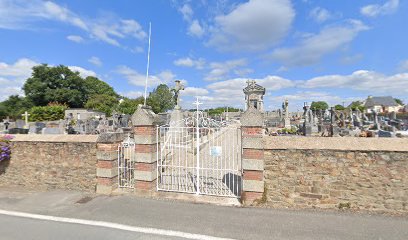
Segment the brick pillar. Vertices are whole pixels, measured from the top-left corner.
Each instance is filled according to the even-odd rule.
[[[124,135],[120,133],[104,133],[100,134],[97,140],[97,183],[96,192],[102,194],[111,194],[113,190],[117,189],[118,183],[117,174],[118,176],[118,147],[120,143],[124,140]]]
[[[242,199],[244,204],[252,204],[262,198],[264,191],[264,157],[263,136],[264,114],[253,107],[244,112],[241,118],[242,136],[242,149],[243,147],[242,156],[243,180],[243,188]]]
[[[149,106],[145,106],[139,105],[137,110],[132,116],[133,129],[135,144],[135,187],[136,191],[151,192],[156,190],[157,166],[157,147],[156,128],[160,121],[157,115],[153,112]]]

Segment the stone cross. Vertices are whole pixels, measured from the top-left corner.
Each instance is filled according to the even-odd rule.
[[[28,117],[31,115],[27,113],[29,112],[25,111],[25,113],[21,115],[25,118],[25,124],[24,128],[28,129],[29,125],[28,127]]]
[[[249,85],[248,86],[252,84],[255,84],[256,81],[254,80],[248,80],[245,82]]]
[[[182,82],[180,80],[176,80],[175,82],[175,86],[172,90],[174,93],[175,104],[176,104],[175,108],[176,110],[180,110],[181,109],[179,100],[180,102],[179,92],[182,90],[184,90],[184,85],[180,83]]]

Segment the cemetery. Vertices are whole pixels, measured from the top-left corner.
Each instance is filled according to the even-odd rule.
[[[52,121],[29,122],[30,113],[26,112],[21,115],[22,119],[14,121],[6,118],[1,125],[1,131],[7,139],[1,144],[10,148],[2,150],[3,159],[0,164],[0,187],[18,186],[30,189],[65,189],[104,194],[136,194],[141,196],[162,197],[172,193],[215,196],[234,199],[244,205],[290,208],[321,208],[338,209],[347,206],[352,209],[404,214],[408,213],[407,197],[408,149],[407,126],[406,119],[399,119],[397,113],[378,113],[376,108],[366,112],[359,109],[337,110],[333,107],[325,110],[314,110],[305,102],[302,112],[289,112],[289,101],[284,100],[281,109],[269,112],[265,112],[263,96],[267,90],[253,81],[248,81],[243,91],[246,103],[246,110],[213,116],[200,109],[201,102],[198,97],[195,102],[195,111],[181,109],[180,100],[184,87],[179,80],[172,89],[174,108],[170,111],[156,114],[150,106],[140,104],[132,115],[113,112],[109,118],[102,112],[84,109],[66,109],[63,119]]]

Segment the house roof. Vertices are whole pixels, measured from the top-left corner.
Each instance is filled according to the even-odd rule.
[[[262,92],[262,94],[265,94],[265,88],[255,83],[257,82],[254,81],[248,81],[248,86],[243,89],[243,92],[246,94],[250,92]]]
[[[371,97],[367,98],[365,105],[366,108],[368,108],[376,106],[390,107],[391,106],[398,106],[397,102],[395,101],[393,97],[389,96],[385,96],[381,97]]]

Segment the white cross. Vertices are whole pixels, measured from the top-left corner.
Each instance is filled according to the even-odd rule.
[[[25,128],[28,128],[28,117],[31,115],[27,113],[29,112],[25,111],[25,113],[21,115],[24,117],[25,117]]]
[[[197,106],[196,107],[197,113],[199,110],[199,105],[200,105],[204,104],[200,102],[199,101],[198,97],[196,97],[196,101],[192,104]]]

